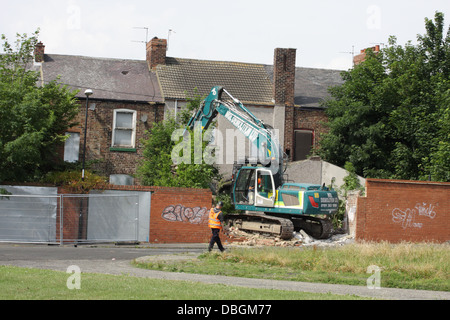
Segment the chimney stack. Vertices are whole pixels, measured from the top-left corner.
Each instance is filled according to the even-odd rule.
[[[380,49],[380,46],[378,45],[375,46],[370,48],[362,49],[360,53],[353,58],[353,63],[355,66],[360,64],[365,61],[366,55],[367,50],[372,50],[375,54],[379,53]]]
[[[44,62],[45,45],[41,42],[40,42],[36,44],[34,52],[35,60],[35,62]]]
[[[160,64],[165,65],[167,46],[167,40],[165,39],[159,39],[156,37],[152,38],[147,44],[146,49],[146,58],[149,68],[149,69],[153,70],[157,67],[156,66]]]
[[[293,106],[294,104],[295,71],[296,55],[296,49],[292,49],[276,48],[274,52],[274,70],[273,79],[274,83],[273,94],[276,105]]]

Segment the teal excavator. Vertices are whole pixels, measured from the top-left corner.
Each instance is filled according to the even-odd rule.
[[[220,114],[242,133],[258,149],[258,161],[252,161],[247,159],[241,163],[234,163],[231,188],[231,199],[235,209],[245,211],[241,214],[228,214],[225,219],[228,226],[233,226],[246,231],[276,235],[283,239],[292,239],[293,232],[302,229],[316,239],[325,239],[330,237],[333,229],[330,216],[337,212],[339,203],[337,192],[325,186],[303,183],[284,183],[284,155],[273,129],[251,113],[239,100],[235,98],[222,87],[217,86],[212,88],[209,94],[189,121],[187,128],[193,129],[198,125],[201,131],[206,131],[216,117]],[[226,94],[232,99],[222,100],[222,93]]]

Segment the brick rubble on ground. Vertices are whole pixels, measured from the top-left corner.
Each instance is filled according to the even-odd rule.
[[[231,239],[236,239],[239,241],[232,242],[231,246],[270,246],[289,247],[312,246],[318,246],[322,247],[329,246],[339,246],[355,242],[354,241],[354,237],[347,234],[335,234],[328,239],[322,240],[315,239],[308,235],[303,229],[298,232],[294,232],[291,240],[283,240],[276,236],[252,233],[246,232],[234,227],[232,227],[226,231],[228,235]]]

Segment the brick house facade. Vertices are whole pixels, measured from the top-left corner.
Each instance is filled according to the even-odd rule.
[[[117,174],[124,175],[133,176],[136,172],[139,161],[142,159],[142,144],[141,140],[146,137],[146,132],[151,129],[152,123],[162,121],[164,114],[164,109],[162,104],[157,104],[151,105],[143,103],[126,101],[122,102],[118,101],[110,101],[89,99],[91,108],[88,113],[87,129],[86,158],[94,163],[90,164],[93,171],[100,172],[106,176],[117,175]],[[113,138],[114,114],[116,110],[128,110],[131,112],[136,112],[134,145],[127,147],[114,146]],[[84,141],[85,101],[80,101],[80,111],[78,115],[78,121],[79,125],[70,129],[69,133],[78,133],[80,136],[80,141]],[[92,105],[96,105],[93,111]],[[147,119],[145,122],[141,119]]]
[[[90,165],[90,169],[110,178],[110,182],[117,184],[139,183],[133,177],[142,158],[141,142],[154,122],[160,122],[164,117],[164,106],[155,75],[149,71],[146,61],[111,59],[63,55],[45,54],[45,46],[40,42],[35,48],[35,66],[40,69],[41,79],[43,83],[59,78],[59,82],[79,91],[76,96],[79,101],[79,112],[75,121],[77,125],[69,129],[66,133],[69,137],[61,148],[59,154],[68,162],[81,161],[84,148],[84,142],[86,106],[86,97],[84,93],[86,89],[90,89],[94,92],[89,98],[86,143],[86,162]]]
[[[326,118],[320,102],[328,96],[327,87],[342,83],[339,71],[296,67],[296,49],[275,48],[273,65],[186,59],[166,57],[167,41],[155,37],[146,44],[146,61],[86,57],[65,55],[46,54],[44,45],[40,43],[36,46],[35,55],[36,65],[40,70],[42,84],[60,77],[59,81],[78,91],[77,97],[80,102],[80,110],[77,121],[79,125],[67,131],[70,136],[62,153],[68,161],[81,160],[83,149],[86,100],[85,89],[92,89],[94,93],[89,99],[86,148],[86,161],[92,164],[91,168],[106,176],[128,176],[127,183],[138,184],[132,177],[135,173],[142,156],[141,142],[152,123],[161,121],[169,114],[181,110],[186,103],[186,92],[193,97],[193,89],[197,88],[199,94],[206,95],[213,86],[222,85],[259,118],[279,131],[280,139],[290,160],[304,160],[312,148],[317,145],[325,128],[322,123]],[[225,130],[233,127],[219,116],[218,127]],[[223,165],[221,172],[231,173],[230,165]],[[118,142],[121,138],[130,141],[122,145]],[[121,128],[119,123],[126,123],[129,128]],[[73,154],[69,156],[70,148]]]

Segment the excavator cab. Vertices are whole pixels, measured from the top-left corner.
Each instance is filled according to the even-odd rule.
[[[269,208],[274,207],[276,190],[275,192],[275,184],[271,170],[261,167],[242,167],[239,171],[237,175],[233,189],[233,198],[235,205],[262,207],[267,207]]]

